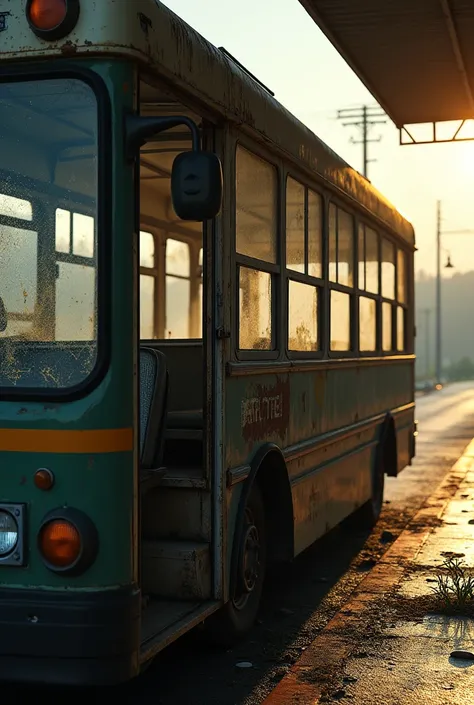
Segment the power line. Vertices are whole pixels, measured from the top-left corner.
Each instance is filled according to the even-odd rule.
[[[353,126],[360,127],[362,131],[362,140],[355,140],[352,136],[350,140],[352,144],[362,144],[363,148],[363,174],[367,179],[368,173],[368,163],[376,161],[375,159],[368,159],[368,143],[381,142],[382,136],[374,139],[369,139],[369,132],[371,127],[378,124],[387,124],[387,119],[375,119],[385,117],[383,110],[377,106],[368,106],[364,105],[360,108],[349,108],[338,110],[337,117],[338,120],[350,120],[347,122],[342,122],[343,126]]]

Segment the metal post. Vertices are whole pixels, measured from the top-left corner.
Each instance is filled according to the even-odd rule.
[[[441,202],[437,200],[437,264],[436,287],[436,364],[436,383],[441,384],[442,364],[442,351],[441,312]]]
[[[430,349],[431,345],[430,334],[430,319],[431,309],[427,308],[424,309],[425,319],[425,367],[426,377],[428,380],[430,369]]]
[[[363,174],[367,179],[368,171],[368,126],[367,107],[365,104],[363,107],[362,127],[363,159]]]

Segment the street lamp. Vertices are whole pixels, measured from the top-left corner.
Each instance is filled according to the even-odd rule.
[[[441,235],[474,235],[474,230],[467,230],[447,231],[441,232],[441,202],[437,200],[437,265],[436,288],[436,383],[441,384],[442,362],[442,344],[441,321]],[[450,254],[448,254],[447,262],[444,268],[454,268],[451,262]]]

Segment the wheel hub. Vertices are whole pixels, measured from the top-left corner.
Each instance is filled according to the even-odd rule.
[[[238,569],[236,594],[233,600],[234,605],[238,609],[242,609],[246,603],[257,584],[260,570],[260,538],[258,529],[254,523],[253,518],[246,512],[246,524],[242,538],[239,564]]]

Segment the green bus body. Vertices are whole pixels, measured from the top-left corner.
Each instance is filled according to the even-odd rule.
[[[6,310],[6,326],[0,333],[0,532],[3,512],[17,517],[17,545],[0,558],[0,618],[6,637],[0,644],[0,679],[67,684],[112,683],[132,679],[155,654],[192,627],[206,621],[216,633],[242,634],[255,617],[265,562],[290,560],[345,518],[369,507],[378,475],[396,476],[414,457],[414,234],[411,225],[364,179],[286,111],[252,76],[155,0],[82,2],[78,23],[64,38],[37,38],[28,25],[22,0],[9,0],[0,27],[0,296]],[[125,115],[184,116],[198,125],[204,149],[217,153],[223,167],[223,197],[220,215],[203,223],[179,220],[170,203],[170,175],[174,156],[192,148],[186,125],[151,138],[130,159]],[[56,517],[76,521],[84,546],[75,568],[58,570],[45,559],[38,540],[43,525]],[[152,399],[165,420],[153,420],[144,407],[147,353],[161,368],[163,400]],[[47,491],[35,485],[35,473],[45,468],[55,482]],[[144,463],[146,443],[152,447],[151,462]]]

